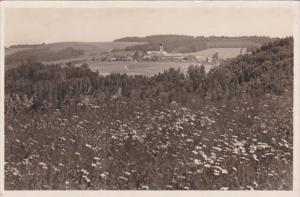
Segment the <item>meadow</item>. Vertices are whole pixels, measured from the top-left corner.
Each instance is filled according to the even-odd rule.
[[[88,61],[89,68],[94,71],[98,70],[99,74],[103,75],[107,75],[111,73],[125,73],[129,75],[142,75],[151,76],[155,75],[159,73],[163,73],[165,69],[166,70],[173,68],[178,69],[179,67],[181,71],[185,73],[190,65],[196,65],[196,63],[178,62],[145,62],[147,61],[139,62],[130,61],[126,62],[122,61],[117,62],[96,62]],[[209,64],[207,64],[203,66],[205,66],[206,72],[208,72],[212,67],[213,69],[213,65]]]
[[[211,57],[216,53],[218,53],[218,56],[223,59],[232,58],[236,57],[236,56],[240,55],[241,49],[242,49],[243,53],[246,51],[246,48],[209,48],[209,49],[202,50],[197,52],[189,53],[188,53],[189,55],[202,56],[207,57]]]
[[[293,159],[292,122],[292,102],[290,93],[286,92],[283,96],[266,95],[261,99],[252,101],[246,98],[226,102],[212,103],[208,102],[200,103],[196,101],[188,106],[183,106],[175,102],[165,106],[159,106],[155,103],[147,104],[118,101],[96,105],[90,105],[78,104],[77,108],[28,114],[6,115],[5,136],[5,189],[10,190],[25,189],[29,190],[36,189],[46,190],[51,189],[106,189],[113,190],[117,189],[210,190],[287,190],[292,189],[292,163]]]

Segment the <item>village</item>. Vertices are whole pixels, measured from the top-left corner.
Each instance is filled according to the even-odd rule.
[[[122,61],[145,61],[162,62],[166,61],[171,62],[187,62],[196,63],[211,64],[215,64],[213,65],[219,64],[220,59],[219,59],[217,51],[213,56],[199,56],[181,53],[169,53],[166,51],[164,49],[163,43],[159,43],[159,50],[155,51],[145,51],[147,52],[139,51],[123,53],[108,53],[101,57],[101,61],[105,62]]]

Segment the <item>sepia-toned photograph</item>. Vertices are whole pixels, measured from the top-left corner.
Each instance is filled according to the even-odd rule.
[[[275,6],[244,6],[241,2],[233,6],[210,6],[209,2],[203,3],[185,3],[186,6],[173,6],[173,2],[162,4],[155,2],[142,4],[125,2],[111,6],[86,7],[67,5],[63,6],[45,7],[8,6],[2,9],[3,70],[4,96],[4,164],[4,190],[10,191],[27,190],[214,190],[233,190],[292,191],[295,186],[293,169],[294,115],[294,43],[296,18],[298,10],[294,10],[293,3]]]

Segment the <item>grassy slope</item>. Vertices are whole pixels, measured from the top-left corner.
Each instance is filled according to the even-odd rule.
[[[191,55],[200,56],[212,57],[217,51],[219,57],[223,58],[223,59],[236,57],[237,56],[240,54],[240,49],[242,48],[211,48],[209,49],[208,49],[196,52],[190,53],[187,54]],[[243,50],[245,50],[244,48]]]
[[[39,46],[34,48],[12,48],[6,49],[6,58],[14,60],[15,59],[23,59],[25,60],[33,56],[41,57],[39,61],[46,61],[45,57],[49,56],[54,56],[50,61],[62,59],[59,57],[55,58],[55,53],[59,53],[67,48],[71,48],[75,50],[83,50],[84,54],[77,56],[64,57],[63,60],[66,61],[69,59],[78,58],[80,59],[89,57],[91,55],[95,55],[110,51],[116,49],[123,49],[126,47],[139,44],[143,44],[144,43],[128,42],[93,42],[89,43],[81,42],[62,42],[58,43],[52,43],[44,45]],[[6,65],[9,66],[11,65]]]

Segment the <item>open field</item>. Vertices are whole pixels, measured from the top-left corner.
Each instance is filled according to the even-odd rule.
[[[119,61],[121,62],[88,62],[90,68],[94,71],[98,70],[99,74],[106,75],[110,73],[125,73],[130,75],[134,74],[138,74],[150,76],[157,74],[160,72],[162,73],[164,70],[168,70],[170,68],[176,68],[174,69],[180,68],[181,71],[186,72],[189,66],[194,63],[173,62],[135,62],[131,61],[129,62],[125,62]],[[207,64],[205,68],[207,72],[213,67],[213,65]]]
[[[183,62],[175,62],[169,61],[163,62],[141,61],[143,62],[129,61],[116,61],[110,62],[96,61],[92,61],[91,58],[85,57],[87,58],[73,58],[66,60],[61,60],[46,62],[43,63],[48,64],[63,64],[69,61],[78,61],[77,66],[81,66],[84,62],[88,64],[92,71],[97,71],[102,75],[106,75],[112,73],[125,73],[129,75],[139,74],[142,75],[152,76],[170,68],[174,68],[176,69],[180,68],[181,71],[186,72],[189,66],[197,64],[197,63]],[[205,64],[206,73],[215,66],[209,64]]]
[[[239,55],[240,53],[241,48],[209,48],[211,49],[206,49],[201,51],[190,53],[189,54],[189,55],[202,56],[211,57],[217,52],[219,57],[223,59],[232,58],[233,58]],[[246,51],[245,47],[244,49],[243,47],[243,52]]]

